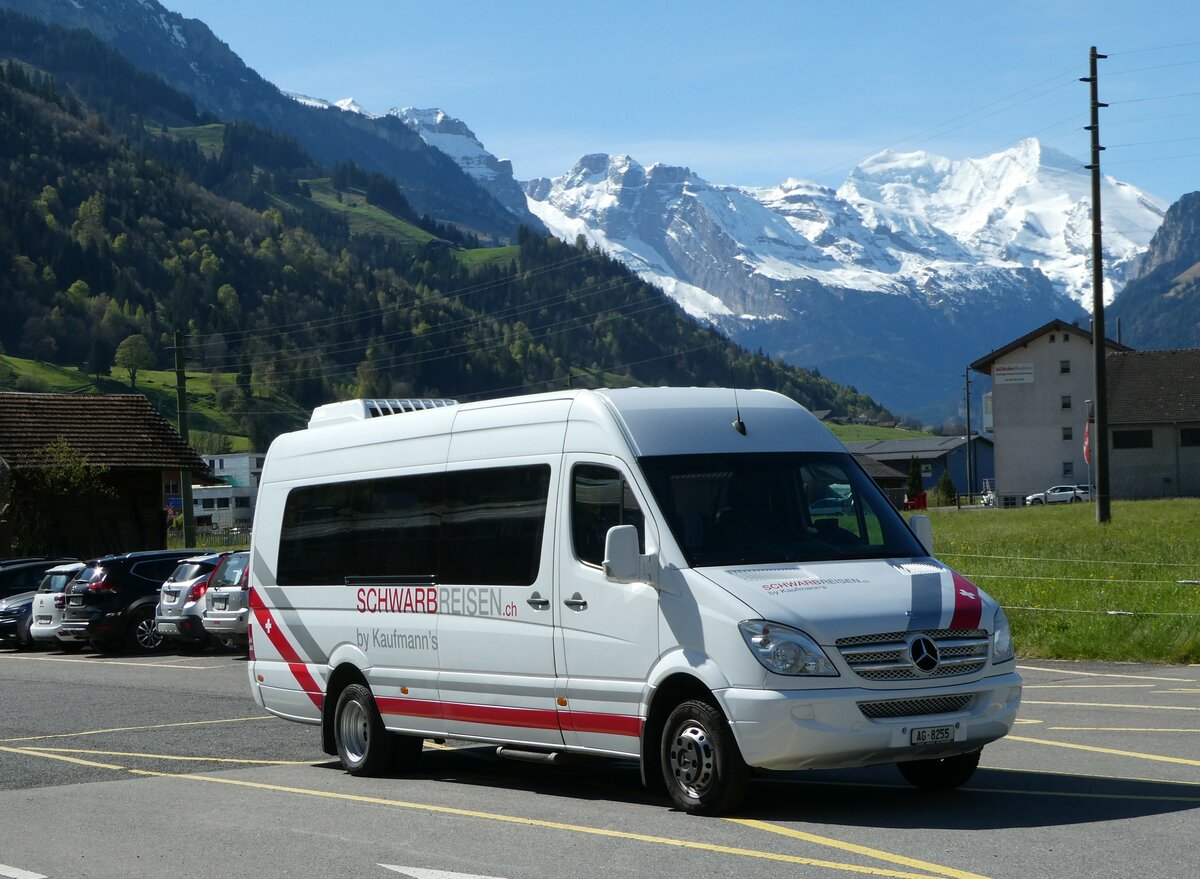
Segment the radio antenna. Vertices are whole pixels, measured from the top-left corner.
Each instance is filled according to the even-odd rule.
[[[732,424],[733,428],[740,434],[744,436],[747,434],[747,428],[740,415],[740,406],[738,400],[738,392],[736,388],[733,390],[735,405],[736,420]]]

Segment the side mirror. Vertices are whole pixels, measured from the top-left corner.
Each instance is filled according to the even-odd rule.
[[[909,518],[908,524],[929,556],[934,556],[934,544],[932,526],[929,517],[925,515],[915,515]]]
[[[631,524],[611,527],[606,534],[603,570],[607,579],[619,583],[632,583],[644,580],[642,558],[639,552],[639,539],[636,527]]]

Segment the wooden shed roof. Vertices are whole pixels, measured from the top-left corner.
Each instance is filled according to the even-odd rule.
[[[0,396],[0,456],[14,469],[36,465],[41,450],[60,438],[86,457],[90,464],[106,466],[114,470],[183,470],[202,474],[208,470],[202,458],[186,444],[172,425],[141,395],[96,395],[20,393],[2,392]]]

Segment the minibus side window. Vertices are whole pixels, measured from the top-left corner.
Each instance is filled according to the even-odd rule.
[[[571,524],[574,552],[580,561],[598,566],[603,562],[606,536],[609,529],[619,525],[634,525],[638,531],[640,552],[645,553],[644,516],[630,487],[620,472],[613,468],[599,465],[581,464],[574,468],[572,481]]]
[[[538,579],[550,479],[549,464],[519,467],[457,471],[446,474],[438,582],[473,585],[530,586]]]

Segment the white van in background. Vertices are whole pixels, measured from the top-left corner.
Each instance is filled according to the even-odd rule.
[[[351,401],[318,408],[307,430],[281,436],[271,446],[262,475],[251,548],[251,685],[256,702],[278,716],[322,726],[323,746],[353,774],[375,774],[416,756],[427,736],[497,743],[504,754],[538,760],[565,753],[638,759],[645,783],[664,786],[680,809],[711,815],[738,805],[753,771],[849,767],[895,762],[910,783],[929,788],[953,788],[971,777],[983,746],[1009,732],[1022,694],[1006,617],[995,601],[933,557],[927,518],[912,530],[840,443],[805,409],[775,392],[722,389],[639,388],[564,392],[457,405],[450,401]]]

